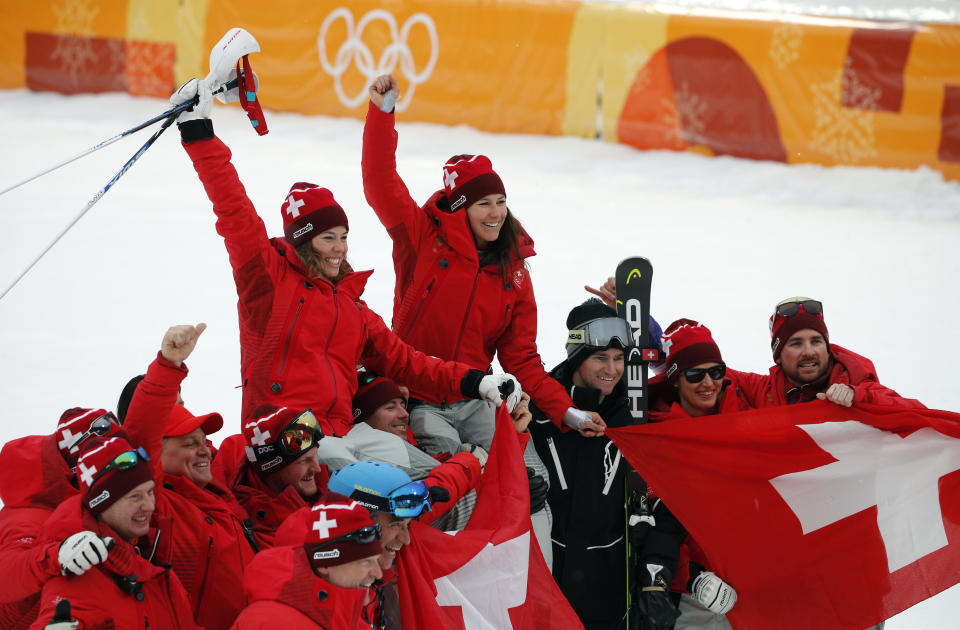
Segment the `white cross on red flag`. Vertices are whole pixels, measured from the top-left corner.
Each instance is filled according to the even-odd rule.
[[[737,630],[773,628],[780,630],[862,630],[894,615],[960,581],[960,414],[931,410],[906,410],[866,405],[850,408],[819,402],[733,414],[674,420],[606,432],[702,547],[712,570],[736,588],[739,599],[728,617]]]
[[[411,524],[411,543],[398,554],[398,584],[403,626],[427,630],[535,629],[546,628],[574,629],[583,627],[550,574],[531,529],[528,481],[519,439],[504,405],[497,411],[497,426],[490,452],[477,492],[477,503],[468,523],[461,532],[445,533],[417,522]]]

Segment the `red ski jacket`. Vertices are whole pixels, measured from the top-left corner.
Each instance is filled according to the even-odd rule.
[[[166,360],[158,353],[132,398],[124,426],[132,444],[143,446],[150,455],[155,480],[156,518],[170,521],[170,534],[160,539],[156,554],[157,561],[172,565],[188,594],[196,621],[208,630],[226,630],[245,604],[241,591],[245,567],[253,560],[254,551],[245,536],[243,525],[246,513],[231,492],[215,480],[201,488],[184,476],[168,474],[163,471],[161,452],[164,425],[176,400],[179,388],[188,371],[185,365],[178,366]]]
[[[893,390],[880,384],[872,361],[837,345],[831,343],[829,352],[834,364],[824,385],[816,391],[822,391],[831,385],[838,383],[852,386],[855,392],[854,403],[866,403],[908,408],[927,408],[917,400],[902,397]],[[753,408],[766,408],[810,400],[815,396],[815,391],[805,392],[789,383],[779,365],[775,365],[770,368],[768,375],[736,372],[735,376],[740,387],[741,394]]]
[[[4,588],[0,590],[0,628],[11,630],[25,630],[37,618],[41,590],[48,580],[60,574],[58,555],[60,541],[41,543],[36,538],[44,523],[62,501],[79,492],[72,484],[73,473],[61,455],[54,435],[24,437],[7,442],[0,453],[0,500],[3,504],[0,514],[0,576],[4,576]]]
[[[263,223],[247,196],[230,161],[231,151],[217,138],[184,144],[217,214],[216,230],[225,240],[238,294],[243,395],[242,420],[249,418],[260,403],[312,408],[326,434],[344,435],[352,425],[352,400],[357,388],[356,368],[358,363],[408,386],[414,395],[433,402],[460,391],[460,383],[468,369],[465,365],[445,362],[418,352],[395,336],[360,297],[371,271],[349,273],[335,284],[308,276],[292,247],[283,239],[269,239]]]
[[[539,408],[559,427],[563,415],[573,404],[564,389],[546,373],[536,346],[537,310],[531,279],[521,260],[515,260],[511,281],[504,282],[496,265],[480,268],[477,250],[464,210],[449,212],[444,191],[437,192],[421,207],[413,200],[396,169],[397,134],[394,128],[394,115],[384,113],[370,103],[363,138],[362,172],[366,198],[393,241],[393,257],[396,275],[392,328],[403,340],[427,354],[464,363],[475,369],[487,371],[496,353],[502,367],[517,378]],[[525,258],[535,255],[532,240],[524,233],[521,245],[521,256]],[[456,395],[447,397],[447,402],[463,399]]]
[[[280,627],[286,630],[352,630],[365,627],[361,621],[362,603],[368,591],[361,589],[345,589],[337,587],[316,576],[311,569],[302,546],[283,546],[260,552],[252,564],[244,582],[244,592],[249,603],[231,627],[231,630],[273,630]]]
[[[81,496],[75,495],[63,503],[50,517],[44,527],[42,536],[45,541],[59,541],[67,536],[82,530],[95,531],[100,537],[111,536],[115,542],[105,562],[90,569],[81,576],[56,577],[46,583],[42,591],[39,615],[30,630],[42,630],[53,617],[57,602],[61,599],[70,600],[72,616],[81,623],[80,627],[88,630],[114,628],[125,629],[204,630],[194,622],[192,608],[182,585],[174,572],[151,563],[145,558],[127,541],[122,539],[106,524],[96,521],[93,516],[81,508]],[[117,578],[128,578],[134,589],[123,590],[118,583]]]

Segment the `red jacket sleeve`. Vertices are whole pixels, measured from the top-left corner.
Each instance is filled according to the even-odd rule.
[[[61,573],[58,558],[59,544],[55,542],[45,542],[38,539],[38,535],[44,522],[51,512],[36,508],[6,508],[0,515],[0,575],[4,576],[4,588],[0,590],[0,604],[8,604],[18,602],[32,595],[39,594],[45,582]]]
[[[167,419],[176,401],[179,388],[188,371],[185,365],[178,366],[167,360],[158,352],[157,358],[151,363],[143,380],[137,387],[129,407],[124,425],[124,429],[133,445],[145,448],[150,456],[155,478],[160,479],[163,474],[161,453],[163,433]]]
[[[438,486],[447,490],[450,495],[450,500],[433,504],[430,512],[423,515],[420,520],[425,523],[429,523],[441,516],[451,509],[454,504],[468,492],[476,488],[481,476],[481,467],[478,459],[470,453],[457,453],[438,466],[434,467],[424,481],[427,486]]]
[[[927,407],[917,400],[902,397],[895,391],[876,382],[866,381],[855,385],[851,384],[855,392],[854,399],[854,404],[859,404],[864,403],[911,409],[926,409]]]
[[[283,265],[284,261],[274,254],[265,226],[248,197],[235,169],[230,161],[231,152],[217,137],[183,145],[190,157],[217,216],[216,231],[224,238],[239,293],[244,285],[248,275],[263,267],[249,262],[259,256],[265,266]]]
[[[362,364],[369,369],[382,374],[410,388],[412,396],[431,402],[438,402],[451,393],[461,398],[460,382],[469,370],[467,365],[451,361],[444,361],[416,350],[387,328],[382,319],[363,303],[367,332],[367,338],[361,358]]]
[[[362,162],[363,187],[366,199],[387,231],[393,242],[393,260],[396,274],[395,309],[405,293],[412,279],[416,264],[419,241],[429,226],[429,218],[413,199],[397,171],[395,157],[398,141],[398,137],[394,127],[394,115],[384,113],[370,102],[364,128]]]
[[[509,326],[497,341],[497,355],[501,365],[505,371],[514,375],[539,409],[558,427],[563,427],[562,418],[568,408],[574,405],[563,386],[546,372],[536,346],[537,330],[537,309],[530,276],[528,271],[524,270],[525,277],[521,289],[521,297],[516,302]]]

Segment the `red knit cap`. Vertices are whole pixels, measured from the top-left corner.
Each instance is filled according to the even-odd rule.
[[[134,466],[125,470],[115,469],[108,472],[104,476],[97,477],[112,460],[122,453],[134,450],[123,431],[119,431],[115,435],[107,437],[95,436],[83,444],[83,449],[77,463],[77,476],[80,492],[83,496],[83,506],[91,512],[94,516],[98,516],[127,493],[143,483],[154,479],[152,469],[149,461],[138,460]]]
[[[362,543],[356,540],[344,540],[316,549],[319,545],[363,528],[374,526],[369,510],[358,503],[340,495],[328,492],[316,505],[299,509],[284,521],[276,542],[280,544],[302,544],[306,551],[308,559],[313,567],[328,567],[347,563],[356,560],[378,555],[383,552],[379,535],[370,542]]]
[[[443,183],[451,211],[468,208],[479,199],[490,194],[505,194],[505,189],[501,180],[492,167],[491,161],[484,155],[457,155],[450,158],[443,168]]]
[[[295,247],[310,240],[315,236],[326,230],[339,226],[349,228],[347,218],[342,208],[335,200],[331,191],[311,183],[297,182],[291,188],[281,207],[286,241]]]
[[[798,312],[794,315],[785,317],[777,314],[775,310],[769,321],[771,336],[771,348],[773,352],[773,358],[775,362],[779,359],[784,346],[791,336],[801,330],[808,329],[814,330],[821,334],[828,345],[829,337],[822,312],[815,315],[806,312],[802,305],[798,305]],[[810,299],[808,298],[795,298],[799,301]]]
[[[404,399],[404,397],[398,386],[390,379],[378,376],[366,383],[359,386],[356,394],[353,399],[353,416],[355,422],[362,422],[369,418],[384,404],[396,398]]]
[[[670,324],[661,338],[662,348],[666,355],[665,361],[667,378],[672,383],[676,382],[683,371],[703,363],[713,362],[722,363],[723,361],[720,351],[707,327],[693,320],[687,319],[679,319]]]
[[[280,447],[281,433],[286,426],[305,410],[301,407],[279,407],[269,404],[262,404],[254,411],[252,420],[244,424],[242,431],[246,445],[245,450],[247,458],[254,470],[262,476],[272,474],[297,460],[303,453],[289,453]]]
[[[59,450],[70,467],[75,467],[82,445],[74,446],[78,439],[89,429],[91,424],[97,419],[108,414],[107,410],[103,409],[72,408],[65,411],[61,416],[55,432],[55,436]],[[109,434],[114,434],[118,429],[120,425],[116,424]]]

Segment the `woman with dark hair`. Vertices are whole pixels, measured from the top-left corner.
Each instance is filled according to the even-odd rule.
[[[171,103],[182,104],[198,96],[200,102],[177,120],[184,146],[214,207],[217,232],[224,238],[238,293],[243,395],[242,418],[246,423],[261,404],[312,410],[325,434],[344,435],[353,424],[352,399],[357,387],[356,366],[362,363],[407,385],[415,395],[436,400],[454,394],[501,402],[499,386],[510,379],[507,375],[487,376],[466,366],[424,355],[399,339],[359,297],[372,271],[354,272],[346,260],[349,225],[346,214],[330,190],[305,182],[294,183],[280,205],[285,237],[270,239],[231,162],[229,149],[214,135],[211,114],[212,96],[206,81],[193,79],[171,97]]]
[[[397,134],[394,128],[393,104],[398,93],[398,82],[391,74],[376,77],[369,91],[371,99],[364,130],[362,165],[365,196],[392,238],[396,279],[392,328],[405,341],[427,354],[468,364],[472,368],[488,371],[495,354],[506,371],[514,374],[536,405],[558,426],[566,425],[589,435],[598,435],[604,427],[599,416],[578,410],[562,387],[545,373],[536,345],[537,310],[532,285],[524,260],[534,254],[533,241],[509,209],[504,184],[485,155],[455,155],[442,166],[443,188],[432,195],[421,208],[412,198],[396,169]],[[475,443],[488,448],[493,430],[493,412],[483,402],[465,401],[459,396],[448,396],[440,406],[417,404],[411,411],[410,424],[421,447],[433,454],[456,452],[462,443]]]

